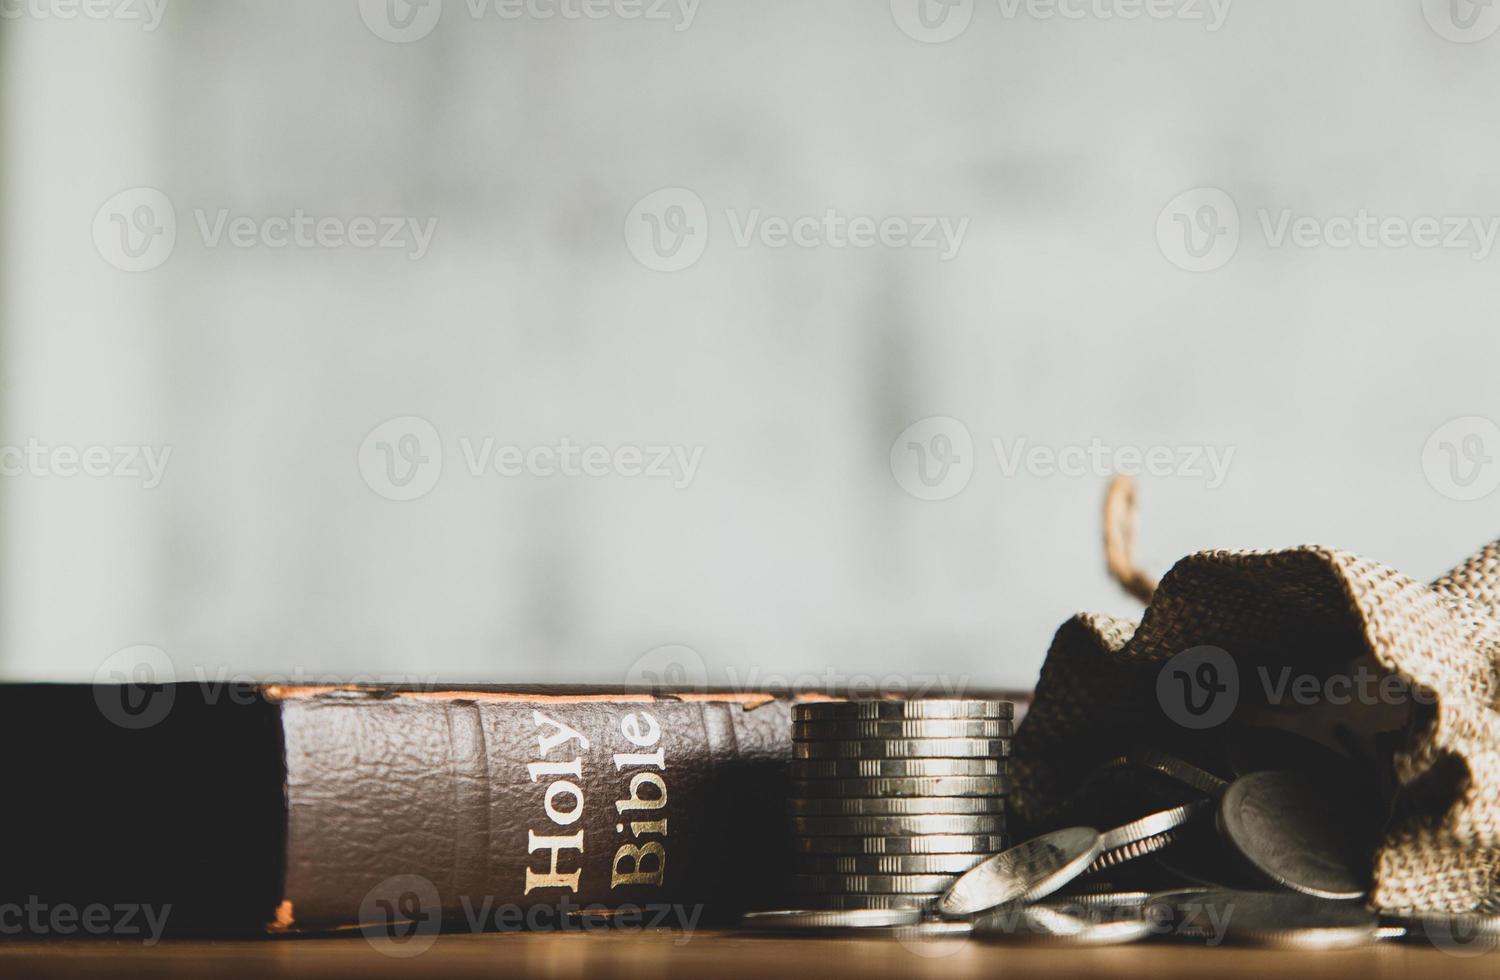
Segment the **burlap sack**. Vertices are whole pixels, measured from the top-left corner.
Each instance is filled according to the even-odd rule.
[[[1146,732],[1190,746],[1208,734],[1184,728],[1169,717],[1157,684],[1164,664],[1175,655],[1203,644],[1221,648],[1234,658],[1244,709],[1265,710],[1265,679],[1289,668],[1325,679],[1364,663],[1414,686],[1407,699],[1391,692],[1334,706],[1353,728],[1390,729],[1392,709],[1399,713],[1390,751],[1371,760],[1391,777],[1382,840],[1374,856],[1372,902],[1379,907],[1460,911],[1494,906],[1500,865],[1500,668],[1500,542],[1495,542],[1429,586],[1382,565],[1344,552],[1313,546],[1278,552],[1203,552],[1184,559],[1163,578],[1139,623],[1107,616],[1080,614],[1059,628],[1045,661],[1033,704],[1015,739],[1013,806],[1023,820],[1039,824],[1088,768]],[[1330,706],[1278,704],[1271,709],[1292,715]]]

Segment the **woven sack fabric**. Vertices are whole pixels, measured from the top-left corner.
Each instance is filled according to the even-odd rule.
[[[1274,552],[1203,552],[1187,557],[1165,575],[1139,622],[1082,613],[1059,628],[1043,666],[1033,704],[1016,736],[1012,803],[1022,820],[1039,824],[1076,784],[1077,776],[1144,736],[1192,749],[1213,733],[1188,730],[1168,715],[1158,684],[1163,665],[1177,653],[1205,646],[1222,648],[1233,660],[1241,709],[1264,708],[1266,682],[1289,669],[1321,678],[1347,674],[1353,664],[1368,664],[1373,676],[1400,678],[1413,695],[1394,706],[1381,699],[1354,699],[1337,707],[1352,728],[1386,731],[1391,750],[1376,758],[1390,785],[1382,839],[1373,856],[1373,904],[1381,908],[1456,911],[1494,908],[1500,896],[1500,669],[1500,545],[1498,540],[1429,586],[1354,554],[1315,546]]]

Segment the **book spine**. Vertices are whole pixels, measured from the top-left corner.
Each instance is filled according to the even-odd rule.
[[[470,921],[502,909],[694,906],[712,922],[776,901],[791,850],[784,805],[790,746],[790,700],[767,697],[752,700],[655,698],[649,695],[523,695],[482,692],[295,691],[278,695],[285,744],[287,829],[282,901],[274,929],[297,931],[387,924],[392,917]]]

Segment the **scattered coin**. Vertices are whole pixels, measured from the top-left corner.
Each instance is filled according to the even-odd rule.
[[[793,891],[800,893],[873,895],[878,894],[900,894],[909,895],[942,893],[952,882],[954,876],[947,874],[908,875],[808,875],[798,874],[791,877]]]
[[[949,834],[990,835],[1004,835],[1006,823],[1004,814],[957,815],[923,814],[907,816],[877,816],[793,817],[792,822],[795,833],[810,836],[944,835]]]
[[[1111,945],[1131,942],[1146,938],[1153,932],[1153,923],[1141,915],[1139,908],[1090,909],[1079,912],[1043,906],[1031,906],[1023,908],[1003,908],[981,916],[974,921],[973,937],[989,941],[1012,941],[1059,945],[1086,946]]]
[[[930,909],[938,896],[934,894],[907,895],[903,894],[879,894],[845,895],[822,894],[801,896],[798,901],[815,909],[842,910],[867,909],[910,909],[923,910]]]
[[[1453,913],[1411,911],[1381,916],[1381,931],[1400,930],[1402,938],[1416,942],[1424,942],[1440,948],[1479,952],[1492,950],[1500,946],[1500,916],[1473,912]]]
[[[1227,789],[1230,783],[1199,767],[1176,757],[1147,746],[1135,746],[1129,755],[1132,763],[1154,769],[1212,798],[1219,798]]]
[[[816,760],[794,759],[791,764],[791,777],[795,780],[850,778],[908,778],[993,777],[1007,773],[1007,761],[1002,758],[912,758],[908,759],[840,759]]]
[[[794,706],[794,718],[799,721],[812,721],[850,719],[1012,719],[1014,712],[1013,702],[1000,700],[917,700],[882,700],[807,702]]]
[[[1151,893],[1143,891],[1107,891],[1105,892],[1083,892],[1070,894],[1065,896],[1054,894],[1042,903],[1048,907],[1066,910],[1073,908],[1124,908],[1144,906],[1151,900]]]
[[[800,741],[833,739],[844,740],[857,739],[978,738],[987,739],[1012,737],[1014,726],[1009,720],[924,719],[916,720],[855,720],[793,722],[793,740]]]
[[[1172,902],[1179,918],[1173,936],[1203,940],[1215,945],[1221,942],[1305,950],[1345,949],[1373,943],[1379,918],[1358,903],[1333,901],[1302,894],[1217,890],[1188,895]]]
[[[1050,894],[1081,874],[1100,853],[1103,838],[1096,829],[1084,827],[1073,827],[1055,831],[1033,839],[994,856],[963,875],[943,895],[937,906],[939,912],[947,916],[968,915],[1014,901],[1033,901]]]
[[[873,855],[962,854],[994,854],[1004,849],[1006,840],[1002,834],[937,834],[933,835],[888,836],[806,837],[797,838],[794,843],[799,852],[809,854]]]
[[[1005,801],[1004,797],[949,797],[857,798],[824,798],[806,799],[794,798],[789,801],[790,812],[798,816],[854,815],[859,816],[939,814],[960,815],[1005,813]]]
[[[1346,900],[1362,898],[1368,889],[1372,814],[1360,797],[1323,777],[1266,770],[1238,778],[1222,798],[1217,815],[1221,832],[1252,867],[1279,885],[1310,896]]]
[[[975,776],[845,779],[803,780],[790,784],[793,798],[804,799],[823,797],[866,798],[948,797],[1004,797],[1010,792],[1010,781],[1007,775],[993,776]]]
[[[796,863],[797,870],[809,873],[828,874],[961,874],[986,859],[990,854],[910,854],[906,855],[800,855]]]
[[[997,758],[1010,755],[1010,743],[1008,739],[982,739],[935,738],[931,739],[889,739],[833,740],[813,742],[796,742],[793,746],[794,759],[846,758],[855,759],[929,758]]]
[[[1205,813],[1209,805],[1207,801],[1197,801],[1152,814],[1103,833],[1101,853],[1089,867],[1088,872],[1094,873],[1163,849],[1177,839],[1177,831],[1189,823],[1193,818]]]
[[[777,910],[746,913],[741,920],[741,925],[749,928],[773,930],[804,930],[859,929],[916,926],[921,920],[921,912],[916,909],[880,909],[867,908],[846,910]]]

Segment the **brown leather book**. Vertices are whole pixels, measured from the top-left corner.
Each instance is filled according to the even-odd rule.
[[[556,687],[440,689],[232,687],[184,684],[148,689],[34,685],[0,686],[0,735],[19,763],[7,765],[12,805],[0,808],[1,904],[30,899],[48,904],[152,903],[171,906],[169,932],[323,931],[386,924],[393,920],[450,921],[469,929],[505,927],[505,910],[692,907],[696,922],[719,921],[780,902],[791,851],[785,805],[793,697],[778,694],[684,693]]]

